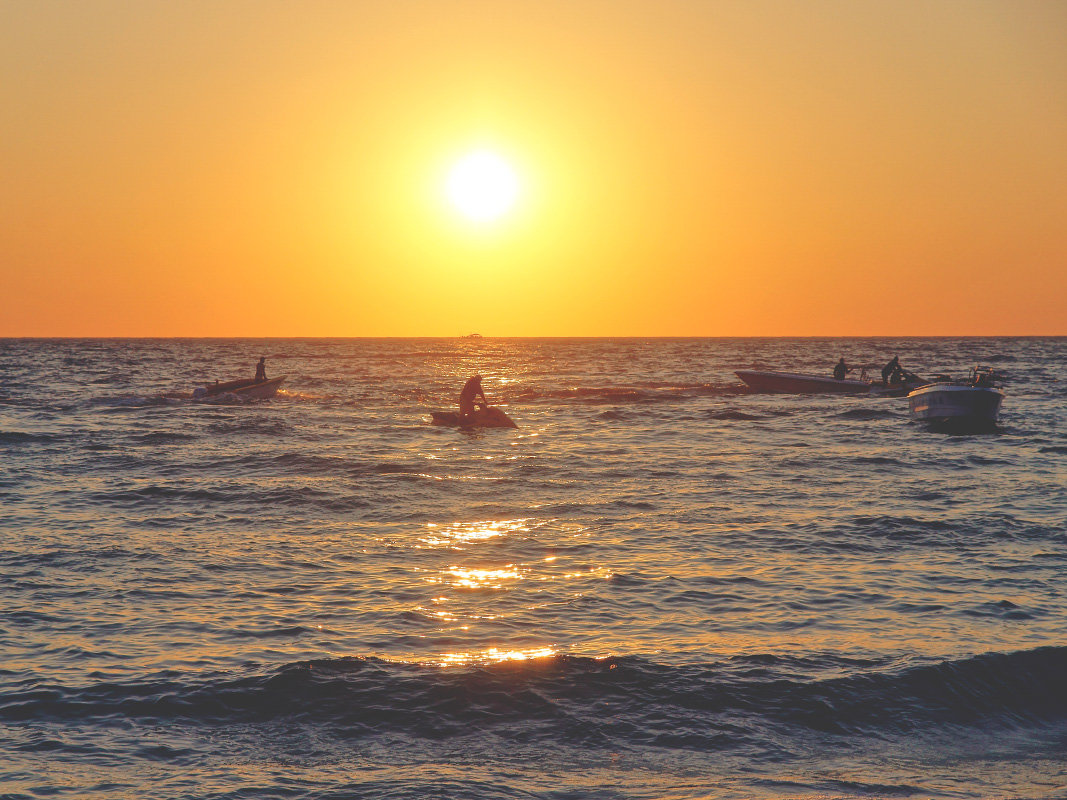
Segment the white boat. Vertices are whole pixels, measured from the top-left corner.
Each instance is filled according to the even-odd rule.
[[[904,383],[885,384],[863,379],[838,379],[817,375],[771,371],[739,370],[734,373],[754,392],[807,394],[816,393],[842,393],[902,396],[922,382],[918,379]]]
[[[993,426],[997,421],[1004,395],[1003,391],[994,385],[995,377],[993,370],[987,367],[977,367],[972,370],[970,378],[964,381],[940,381],[917,388],[907,395],[912,419],[935,424],[950,424],[966,426]]]

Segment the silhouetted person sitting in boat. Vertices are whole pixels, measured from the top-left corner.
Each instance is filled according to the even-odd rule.
[[[847,374],[853,371],[852,368],[848,367],[843,357],[841,357],[839,361],[835,366],[833,371],[833,375],[836,380],[844,380]]]
[[[255,382],[259,383],[267,381],[267,378],[265,370],[265,357],[261,357],[257,365],[255,377]]]
[[[896,381],[903,371],[899,363],[899,357],[895,355],[892,360],[883,367],[881,372],[883,384],[887,385]]]
[[[488,407],[488,403],[481,385],[481,375],[476,375],[467,380],[461,392],[459,400],[461,422],[470,418],[475,412],[476,399],[480,394],[482,402],[477,404],[484,411]]]

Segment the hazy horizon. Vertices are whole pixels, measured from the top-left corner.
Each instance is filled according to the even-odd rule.
[[[933,335],[913,334],[873,335],[748,335],[744,336],[718,335],[590,335],[499,336],[492,334],[479,335],[475,338],[515,340],[676,340],[722,339],[729,340],[768,339],[772,340],[811,339],[815,340],[826,339],[861,340],[892,339],[1054,339],[1067,338],[1066,334],[1021,334],[999,335],[971,334],[937,334]],[[82,335],[58,336],[0,336],[0,340],[67,340],[71,341],[84,340],[236,340],[273,341],[321,339],[326,340],[421,340],[468,339],[473,337],[465,334],[454,335],[366,336],[322,335],[230,336],[219,335],[179,336],[104,336]]]

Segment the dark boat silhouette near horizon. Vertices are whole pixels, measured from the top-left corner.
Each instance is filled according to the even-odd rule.
[[[887,384],[876,381],[860,379],[839,379],[818,375],[772,371],[750,370],[738,370],[734,372],[753,392],[764,393],[783,393],[804,394],[823,393],[846,394],[868,394],[878,396],[904,396],[910,391],[929,382],[909,373],[907,381]]]
[[[215,397],[225,394],[232,394],[243,399],[267,399],[274,396],[287,376],[281,376],[265,381],[257,381],[253,379],[239,379],[205,386],[195,392],[194,396],[199,398],[208,397]]]

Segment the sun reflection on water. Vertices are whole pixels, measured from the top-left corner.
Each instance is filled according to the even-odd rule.
[[[509,580],[520,580],[524,577],[517,568],[510,564],[501,569],[477,569],[454,566],[445,571],[445,575],[452,578],[443,578],[439,580],[447,580],[453,587],[473,589],[491,588],[496,589],[503,588],[503,582]]]
[[[507,564],[497,568],[480,568],[451,565],[434,576],[428,576],[423,579],[429,584],[443,584],[459,589],[503,589],[508,582],[529,581],[535,584],[563,580],[609,580],[613,574],[610,569],[603,567],[589,566],[574,570],[551,574],[533,574],[528,566],[511,564]],[[436,597],[430,601],[436,603],[447,601],[446,597]],[[541,563],[551,563],[554,559],[550,556]]]
[[[445,653],[435,662],[438,666],[446,667],[455,666],[466,666],[480,664],[492,664],[515,661],[523,661],[553,657],[557,655],[557,650],[549,646],[520,650],[506,650],[493,647],[486,650]]]
[[[427,533],[418,540],[428,547],[451,547],[461,550],[463,545],[482,542],[514,533],[529,531],[527,518],[508,520],[494,520],[471,522],[459,522],[440,525],[431,523],[426,525]]]

